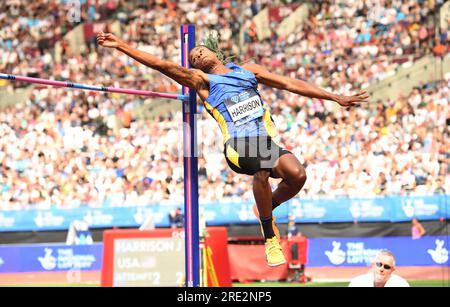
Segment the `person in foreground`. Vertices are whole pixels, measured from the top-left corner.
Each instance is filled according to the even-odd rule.
[[[150,54],[133,48],[110,33],[99,33],[97,37],[98,44],[104,47],[114,48],[126,54],[146,66],[159,71],[182,85],[196,90],[207,111],[218,123],[224,138],[224,152],[226,160],[231,169],[238,173],[253,176],[253,192],[266,245],[266,259],[269,266],[277,266],[286,263],[279,241],[279,232],[274,223],[272,212],[279,205],[295,196],[303,186],[306,180],[305,169],[292,153],[278,146],[272,139],[277,133],[268,106],[261,97],[258,91],[258,83],[308,97],[331,100],[346,108],[356,106],[368,98],[364,91],[352,96],[342,96],[333,94],[302,81],[275,74],[256,64],[250,63],[240,66],[233,63],[224,64],[224,55],[218,47],[218,38],[214,39],[209,36],[206,45],[197,46],[189,53],[189,59],[192,69],[188,69],[169,61],[161,59]],[[269,177],[283,179],[273,193],[269,182]]]
[[[372,265],[372,269],[367,273],[356,277],[351,280],[349,287],[410,287],[409,283],[401,277],[393,273],[395,270],[395,258],[391,251],[385,250],[381,250],[376,257]]]

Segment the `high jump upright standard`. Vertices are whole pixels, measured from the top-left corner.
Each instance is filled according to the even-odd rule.
[[[183,137],[184,189],[185,235],[185,287],[196,287],[200,286],[200,259],[199,236],[198,171],[198,149],[196,133],[197,133],[196,120],[197,115],[196,92],[192,89],[182,87],[182,94],[174,93],[161,93],[139,90],[81,84],[64,81],[59,81],[6,74],[0,72],[0,79],[38,84],[84,90],[117,93],[174,99],[178,99],[182,101],[183,123]],[[180,26],[181,38],[181,65],[189,69],[189,53],[195,46],[195,26],[190,24]]]

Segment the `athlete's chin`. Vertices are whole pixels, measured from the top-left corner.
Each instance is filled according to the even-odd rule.
[[[203,66],[201,70],[206,73],[212,73],[213,67],[214,66],[205,65],[207,66]]]

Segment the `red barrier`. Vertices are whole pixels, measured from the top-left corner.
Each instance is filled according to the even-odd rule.
[[[307,238],[298,236],[300,237],[292,237],[290,240],[282,239],[280,243],[287,261],[287,263],[283,265],[274,268],[267,265],[265,257],[265,248],[263,244],[256,245],[242,244],[229,244],[228,248],[229,252],[231,272],[231,279],[241,282],[245,282],[265,280],[284,280],[288,279],[288,275],[290,268],[295,268],[296,265],[304,265],[307,260]]]
[[[217,276],[219,286],[224,287],[230,287],[232,286],[230,270],[230,266],[228,246],[227,237],[227,231],[225,227],[208,227],[207,230],[208,235],[206,239],[206,245],[212,249],[212,259],[214,266],[215,272]],[[208,286],[212,286],[211,278],[208,275]]]

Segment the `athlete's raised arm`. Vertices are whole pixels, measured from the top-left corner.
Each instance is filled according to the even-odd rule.
[[[334,101],[344,107],[356,106],[363,102],[367,102],[368,95],[363,91],[351,96],[344,96],[331,93],[324,90],[299,79],[295,79],[275,74],[270,72],[263,67],[259,65],[251,63],[244,64],[243,68],[254,73],[259,83],[267,85],[276,88],[289,91],[293,93],[308,97],[323,99]]]
[[[132,47],[118,38],[114,35],[110,33],[104,33],[102,32],[97,35],[97,40],[98,44],[104,47],[116,49],[126,54],[146,66],[159,71],[182,85],[196,90],[202,99],[202,93],[206,88],[209,92],[209,83],[207,74],[197,69],[188,69],[170,61],[164,60],[145,52],[139,50]]]

